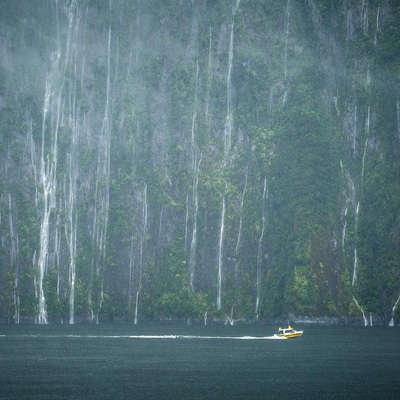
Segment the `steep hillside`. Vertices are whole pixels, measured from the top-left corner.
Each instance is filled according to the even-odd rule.
[[[378,323],[393,324],[399,320],[400,273],[400,7],[395,0],[131,0],[54,0],[3,0],[0,16],[0,318],[17,321],[32,318],[38,323],[123,318],[137,322],[146,318],[222,319],[228,322],[305,316],[354,317],[365,325]]]

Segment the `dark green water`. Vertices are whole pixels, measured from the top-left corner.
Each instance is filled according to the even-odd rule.
[[[293,340],[263,340],[249,339],[237,340],[216,337],[265,336],[273,334],[276,328],[271,326],[196,326],[174,325],[101,325],[97,326],[79,325],[72,326],[0,325],[0,399],[230,399],[400,399],[400,328],[295,326],[305,330],[303,337]],[[192,335],[197,337],[191,338],[133,338],[132,335]],[[206,340],[197,336],[209,336]]]

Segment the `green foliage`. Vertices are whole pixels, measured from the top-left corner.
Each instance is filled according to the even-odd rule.
[[[9,270],[3,281],[3,285],[0,296],[0,303],[2,307],[2,314],[8,318],[11,318],[15,311],[14,306],[14,292],[16,291],[15,282],[16,275]]]
[[[51,316],[63,320],[67,320],[68,312],[68,300],[64,297],[63,299],[58,293],[58,279],[59,279],[57,270],[54,268],[50,268],[44,278],[43,283],[43,290],[45,295],[46,301],[47,313]]]
[[[20,316],[23,317],[36,315],[36,307],[37,301],[35,297],[35,292],[33,284],[33,279],[32,272],[26,272],[21,275],[19,279],[18,287],[18,294],[20,302]]]
[[[49,316],[67,319],[70,288],[68,276],[69,255],[65,224],[69,201],[69,158],[74,145],[77,174],[73,211],[77,217],[75,314],[85,317],[92,311],[109,320],[134,316],[136,292],[140,316],[154,318],[202,319],[206,313],[215,317],[254,318],[256,295],[260,291],[260,318],[294,315],[360,315],[352,297],[356,296],[365,311],[389,320],[400,289],[400,186],[398,98],[399,88],[399,7],[394,1],[370,2],[362,11],[360,2],[243,0],[233,16],[235,1],[181,1],[111,2],[87,2],[87,12],[68,1],[55,19],[54,8],[6,1],[0,17],[5,58],[0,69],[0,201],[2,241],[0,260],[1,316],[13,314],[13,294],[18,290],[21,316],[35,315],[36,303],[32,264],[37,262],[44,202],[41,169],[44,94],[50,94],[44,129],[44,163],[57,159],[55,203],[50,215],[49,258],[57,259],[58,270],[50,265],[43,284]],[[222,241],[222,310],[215,310],[218,249]],[[195,281],[190,287],[189,262],[196,216]],[[227,114],[232,117],[232,142],[228,153],[224,153],[224,137]],[[359,257],[357,284],[351,285],[355,248]],[[11,265],[10,239],[19,244],[15,262]],[[226,206],[224,237],[220,239],[223,198]],[[233,25],[233,65],[228,65]],[[146,226],[143,208],[145,184],[147,189]],[[109,31],[111,35],[110,71],[107,55]],[[106,235],[96,229],[102,216]],[[201,159],[197,183],[194,163]],[[69,31],[69,11],[76,13]],[[58,131],[56,152],[50,147]],[[261,286],[257,288],[257,270],[261,270]],[[106,139],[103,124],[111,127]],[[18,286],[14,282],[18,265]],[[104,201],[98,202],[101,191]]]
[[[107,294],[104,294],[104,296],[101,309],[100,308],[99,316],[104,317],[109,321],[113,321],[114,318],[118,313],[117,307],[113,304],[112,298]]]
[[[300,315],[315,316],[317,309],[317,302],[318,298],[317,293],[317,281],[316,276],[309,267],[300,265],[294,268],[294,272],[292,278],[293,279],[286,294],[289,310],[296,315]]]

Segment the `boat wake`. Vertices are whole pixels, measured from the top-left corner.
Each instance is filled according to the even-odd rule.
[[[28,335],[17,335],[21,337],[54,338],[86,338],[90,339],[94,338],[99,339],[119,339],[123,338],[130,339],[140,339],[147,340],[145,339],[172,340],[178,339],[185,340],[195,339],[208,340],[259,340],[282,339],[286,339],[276,335],[270,336],[214,336],[192,335],[78,335],[74,334],[68,335],[53,335],[33,334]],[[5,337],[7,335],[0,335],[1,337]]]
[[[277,339],[281,338],[274,336],[214,336],[192,335],[161,335],[157,336],[145,335],[135,335],[131,336],[127,336],[128,338],[137,339],[199,339],[210,340],[214,339],[231,340],[258,340]]]

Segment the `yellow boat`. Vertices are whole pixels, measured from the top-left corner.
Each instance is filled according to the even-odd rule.
[[[297,338],[303,335],[303,331],[298,331],[294,329],[289,325],[288,328],[283,328],[279,327],[278,332],[278,334],[273,335],[275,336],[284,339],[288,339]]]

